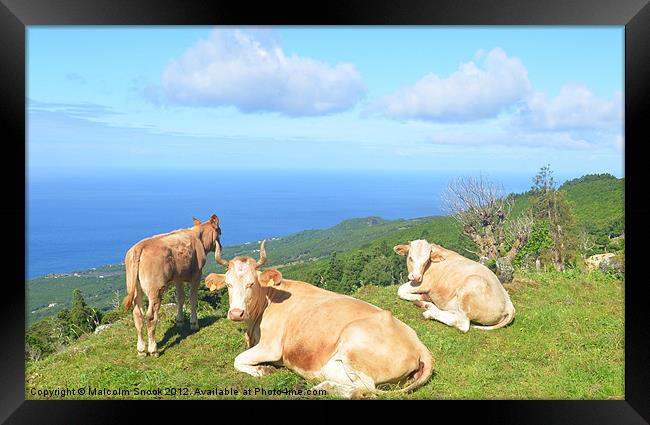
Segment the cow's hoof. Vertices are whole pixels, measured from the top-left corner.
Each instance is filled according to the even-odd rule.
[[[425,310],[422,314],[422,316],[426,319],[436,319],[436,317],[435,313],[434,313],[429,310]]]
[[[434,305],[430,302],[418,300],[413,302],[416,306],[418,308],[425,311],[431,309],[431,307]]]
[[[350,395],[350,399],[354,400],[371,399],[376,399],[377,395],[371,391],[367,389],[363,388],[358,388],[356,389],[351,391]]]
[[[138,357],[141,358],[145,357],[148,354],[144,351],[138,351],[137,354]]]
[[[263,365],[265,366],[259,366],[258,370],[261,378],[261,376],[266,376],[272,374],[275,370],[276,368],[272,366],[268,365]]]
[[[461,332],[466,333],[469,331],[470,327],[469,322],[465,324],[460,324],[456,326]]]
[[[199,330],[199,326],[198,323],[191,323],[190,325],[190,329],[193,331],[197,331]]]
[[[183,321],[176,321],[176,327],[181,328],[183,327]]]
[[[153,357],[157,357],[159,356],[159,352],[157,351],[153,351],[155,352],[151,352],[150,351],[149,356]]]

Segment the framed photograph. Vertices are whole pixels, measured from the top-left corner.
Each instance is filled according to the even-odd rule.
[[[199,2],[58,2],[2,0],[3,111],[12,157],[2,172],[13,197],[5,202],[6,231],[25,243],[22,255],[12,239],[8,266],[23,260],[24,288],[8,292],[3,330],[0,418],[8,423],[122,422],[142,410],[138,400],[344,401],[368,418],[382,419],[394,400],[429,402],[425,407],[475,421],[522,423],[649,423],[647,331],[644,318],[645,287],[640,270],[645,214],[643,156],[634,152],[646,139],[642,108],[647,106],[650,8],[645,1],[554,2],[356,2],[300,9]],[[18,288],[19,267],[7,267],[9,288]],[[13,183],[19,173],[11,165],[23,163],[24,185]],[[336,412],[320,408],[319,420],[336,420]],[[380,399],[367,414],[363,401]],[[152,415],[165,419],[166,406]]]

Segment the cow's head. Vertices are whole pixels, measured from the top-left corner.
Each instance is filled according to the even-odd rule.
[[[408,279],[415,283],[420,283],[427,268],[432,262],[439,262],[445,259],[442,251],[439,246],[430,243],[425,240],[415,240],[407,244],[403,244],[397,245],[393,248],[396,253],[403,256],[407,255],[407,267],[409,272]]]
[[[257,269],[266,262],[265,240],[260,246],[260,259],[256,261],[249,257],[236,257],[229,261],[221,258],[220,246],[215,251],[215,258],[218,263],[227,267],[227,272],[223,274],[212,273],[206,277],[205,282],[211,291],[227,287],[229,298],[229,305],[228,318],[236,322],[254,317],[260,313],[266,299],[261,287],[277,285],[283,280],[280,272],[274,269],[268,269],[263,272]]]
[[[220,240],[221,230],[219,224],[219,220],[218,215],[212,214],[208,221],[202,222],[195,218],[193,218],[193,226],[198,232],[199,237],[206,251],[210,251],[215,250],[217,246],[220,246]]]

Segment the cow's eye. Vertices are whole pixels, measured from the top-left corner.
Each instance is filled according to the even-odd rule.
[[[232,284],[230,283],[226,283],[226,285],[228,288],[232,288]]]
[[[248,283],[246,284],[246,288],[248,288],[253,287],[251,286],[255,283],[253,282]]]

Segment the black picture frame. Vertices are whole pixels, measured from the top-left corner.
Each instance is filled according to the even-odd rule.
[[[644,316],[647,290],[643,272],[642,246],[648,239],[648,226],[643,223],[650,215],[643,194],[646,187],[644,156],[638,151],[649,139],[648,120],[644,115],[650,102],[650,6],[647,0],[524,1],[520,0],[411,0],[407,1],[369,0],[291,4],[212,1],[140,0],[123,1],[117,0],[0,0],[0,115],[4,134],[2,178],[4,198],[2,206],[4,245],[8,252],[3,256],[3,299],[0,326],[0,420],[9,423],[105,423],[156,422],[170,417],[170,411],[204,410],[212,422],[225,421],[225,409],[212,403],[174,403],[174,407],[147,402],[144,409],[142,404],[126,401],[26,401],[24,370],[25,291],[21,284],[27,274],[17,266],[25,254],[26,115],[26,26],[38,25],[351,25],[625,25],[625,200],[627,263],[625,291],[625,400],[595,401],[540,400],[516,401],[430,401],[417,404],[365,403],[348,403],[346,408],[356,408],[365,422],[388,418],[387,413],[394,412],[405,421],[431,422],[445,420],[477,422],[560,424],[647,424],[650,420],[650,331]],[[276,404],[270,409],[235,408],[250,417],[258,414],[268,421],[331,422],[350,415],[328,406],[301,405],[302,414],[295,414],[296,404]],[[21,175],[20,163],[25,165]]]

